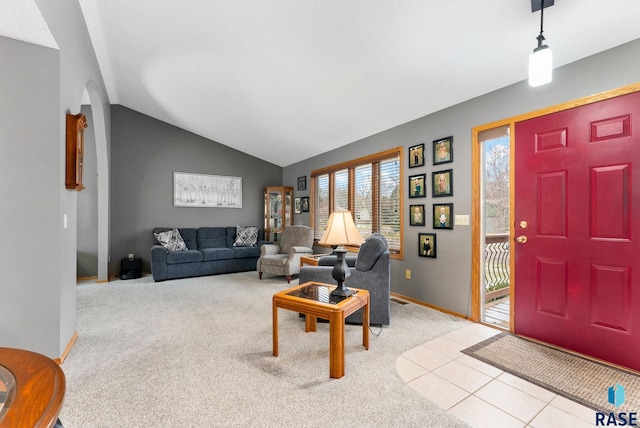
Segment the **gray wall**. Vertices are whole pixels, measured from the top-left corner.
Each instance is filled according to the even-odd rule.
[[[98,183],[95,129],[91,105],[83,105],[80,110],[86,116],[88,125],[84,134],[83,181],[85,187],[77,196],[78,211],[77,220],[77,278],[98,277]]]
[[[188,227],[254,225],[263,226],[263,187],[282,184],[282,168],[119,105],[113,105],[112,110],[112,128],[111,213],[112,217],[111,250],[111,273],[119,273],[119,260],[131,253],[143,259],[143,269],[149,272],[149,250],[153,242],[152,231],[153,227]],[[242,177],[243,205],[242,209],[224,208],[186,208],[173,206],[173,172],[183,172]]]
[[[77,193],[64,189],[65,143],[65,113],[78,113],[83,90],[89,83],[100,106],[109,106],[101,76],[77,0],[42,1],[36,0],[37,4],[60,50],[46,48],[0,36],[0,164],[2,204],[0,208],[0,220],[5,226],[0,260],[3,279],[0,285],[0,298],[3,306],[0,328],[0,342],[3,346],[27,349],[60,359],[76,331],[76,283]],[[103,128],[110,128],[109,116],[100,117]],[[66,229],[63,220],[66,214],[68,220]]]
[[[63,256],[59,250],[61,245],[60,198],[59,136],[60,130],[60,56],[58,51],[0,36],[0,145],[0,193],[2,200],[0,207],[0,222],[3,226],[3,243],[0,247],[0,269],[2,276],[0,283],[0,295],[2,319],[0,323],[0,346],[32,349],[56,357],[60,336],[60,307],[61,285],[59,281]]]
[[[554,70],[554,81],[545,87],[531,88],[526,81],[504,88],[353,143],[344,147],[287,167],[284,171],[284,183],[295,183],[296,177],[309,174],[312,170],[399,146],[404,146],[405,163],[404,180],[407,187],[408,175],[426,172],[429,178],[432,171],[453,168],[454,197],[431,199],[431,184],[426,199],[408,199],[407,189],[404,195],[404,260],[392,260],[392,291],[464,315],[471,315],[471,226],[455,226],[453,230],[435,230],[430,227],[412,227],[408,225],[408,208],[410,204],[425,204],[426,224],[431,224],[431,207],[433,203],[454,203],[454,214],[471,214],[472,204],[471,181],[471,131],[474,127],[627,85],[640,81],[640,39],[597,55]],[[433,140],[450,135],[454,136],[454,163],[432,166],[431,145]],[[417,236],[419,232],[437,232],[438,259],[417,257]],[[408,146],[425,143],[427,156],[425,167],[407,169]],[[296,223],[309,224],[309,215],[296,216]],[[405,269],[412,270],[412,280],[405,280]],[[468,78],[473,78],[471,70]]]

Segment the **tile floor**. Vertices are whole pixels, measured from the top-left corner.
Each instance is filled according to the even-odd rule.
[[[535,428],[554,427],[595,427],[595,411],[553,393],[459,352],[468,347],[501,332],[481,324],[470,324],[458,330],[437,338],[404,353],[396,363],[398,373],[407,384],[433,402],[473,427],[528,427]]]

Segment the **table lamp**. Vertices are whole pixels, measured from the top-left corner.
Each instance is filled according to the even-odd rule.
[[[347,211],[340,211],[331,213],[324,234],[318,243],[321,245],[331,245],[336,255],[336,261],[332,273],[333,278],[337,281],[337,287],[331,292],[331,296],[344,298],[352,295],[354,293],[343,284],[350,275],[350,270],[346,263],[344,256],[347,251],[342,245],[358,245],[364,243],[364,240],[357,229],[352,218],[351,212]]]

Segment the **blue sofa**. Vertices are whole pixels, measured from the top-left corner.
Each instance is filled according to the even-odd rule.
[[[261,239],[262,230],[258,232],[257,244],[251,246],[234,246],[236,239],[236,227],[203,227],[199,228],[177,228],[187,249],[172,251],[159,244],[154,234],[172,230],[172,228],[153,228],[155,244],[150,249],[151,270],[155,282],[171,279],[256,270],[256,264],[260,254],[260,246],[265,243]]]

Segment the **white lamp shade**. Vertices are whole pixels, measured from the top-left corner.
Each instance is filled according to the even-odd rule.
[[[335,246],[342,245],[356,245],[364,243],[364,240],[355,226],[353,219],[349,211],[331,212],[324,234],[318,244],[325,245]]]
[[[529,84],[534,87],[548,83],[552,81],[553,60],[552,51],[548,47],[544,46],[530,54],[529,61]]]

